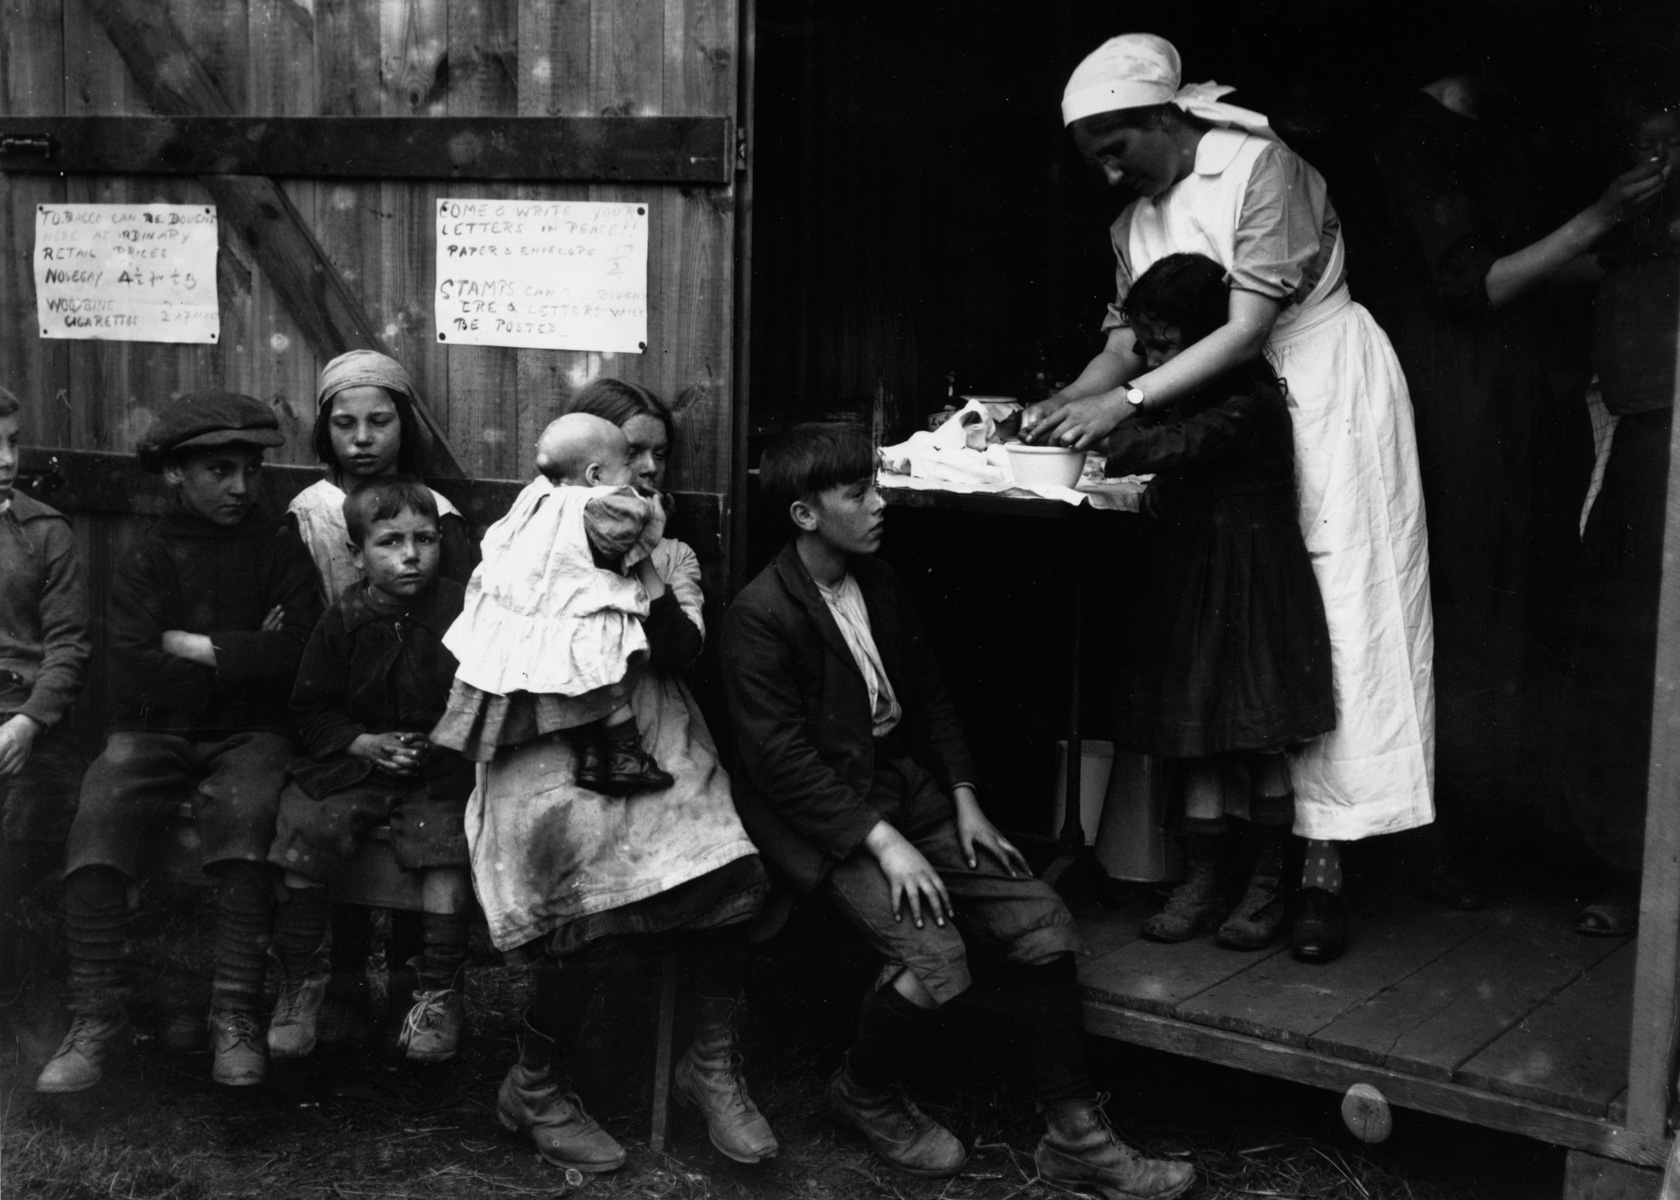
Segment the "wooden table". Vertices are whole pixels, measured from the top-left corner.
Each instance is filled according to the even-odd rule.
[[[1081,814],[1083,669],[1085,654],[1084,626],[1089,573],[1086,555],[1070,555],[1068,616],[1070,660],[1068,676],[1067,750],[1064,777],[1064,818],[1057,837],[1058,853],[1040,875],[1068,897],[1106,894],[1106,877],[1086,841]],[[1103,522],[1133,518],[1136,509],[1103,509],[1044,498],[1016,488],[1007,493],[956,492],[925,488],[895,487],[878,479],[878,488],[888,505],[985,516],[1025,517],[1063,522]],[[1138,484],[1135,493],[1140,499],[1145,485]]]

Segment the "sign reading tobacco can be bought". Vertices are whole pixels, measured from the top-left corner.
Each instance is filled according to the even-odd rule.
[[[492,199],[440,199],[437,211],[437,286],[434,306],[439,343],[635,353],[646,351],[648,204]]]
[[[50,204],[37,206],[33,264],[39,329],[42,338],[214,344],[220,336],[216,274],[218,242],[216,209],[212,206],[157,204]]]

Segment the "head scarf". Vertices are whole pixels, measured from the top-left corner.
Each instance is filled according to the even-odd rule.
[[[1179,54],[1170,42],[1156,35],[1135,33],[1114,36],[1080,62],[1068,80],[1061,105],[1065,126],[1089,116],[1133,108],[1171,104],[1214,125],[1239,128],[1264,137],[1276,138],[1265,115],[1219,101],[1236,88],[1206,82],[1181,86],[1182,69]]]
[[[329,361],[320,371],[317,395],[317,420],[337,394],[349,388],[360,386],[375,386],[405,395],[415,418],[405,423],[402,432],[404,440],[414,439],[418,453],[414,461],[429,462],[432,442],[430,433],[420,415],[420,399],[410,376],[400,362],[378,351],[359,349],[341,354]]]

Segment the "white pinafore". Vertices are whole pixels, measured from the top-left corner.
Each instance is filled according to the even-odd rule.
[[[1313,839],[1353,840],[1425,825],[1433,820],[1434,715],[1433,634],[1424,512],[1410,399],[1404,375],[1386,335],[1363,307],[1351,299],[1345,283],[1345,251],[1339,234],[1330,260],[1311,294],[1283,311],[1265,347],[1268,360],[1285,381],[1294,430],[1301,527],[1324,601],[1331,643],[1337,728],[1292,756],[1297,835]],[[1134,278],[1167,253],[1196,252],[1232,267],[1239,216],[1251,171],[1267,139],[1216,128],[1191,174],[1160,196],[1134,205],[1127,250]]]

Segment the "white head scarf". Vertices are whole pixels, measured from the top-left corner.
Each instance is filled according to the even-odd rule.
[[[1239,128],[1267,138],[1277,137],[1264,114],[1218,101],[1235,88],[1208,82],[1181,86],[1182,69],[1179,54],[1170,42],[1154,34],[1132,33],[1111,38],[1076,66],[1065,88],[1061,107],[1065,126],[1087,116],[1133,108],[1171,104],[1214,125]]]

